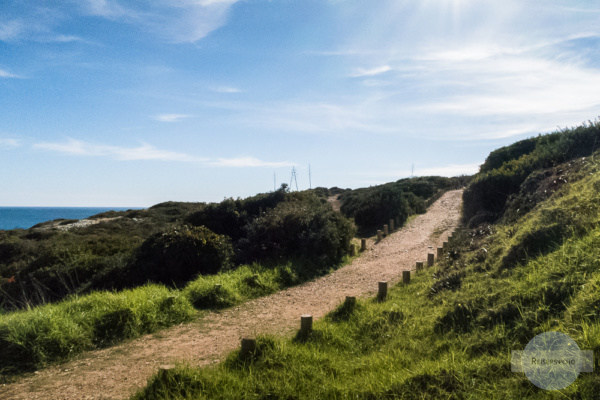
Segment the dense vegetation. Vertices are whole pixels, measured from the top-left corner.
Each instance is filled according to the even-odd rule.
[[[360,233],[364,235],[373,234],[379,228],[393,219],[397,226],[402,226],[410,215],[424,213],[427,207],[447,190],[463,187],[469,181],[469,177],[448,178],[438,177],[420,177],[403,179],[382,185],[343,192],[339,197],[342,204],[341,211],[345,216],[354,219]]]
[[[213,367],[199,369],[183,366],[156,375],[134,399],[420,399],[513,398],[542,399],[598,399],[600,395],[600,256],[600,151],[581,158],[576,150],[566,157],[572,147],[567,147],[529,172],[511,192],[513,196],[495,211],[496,224],[485,223],[462,229],[433,268],[413,277],[411,283],[393,288],[386,301],[364,300],[354,306],[342,305],[316,324],[312,334],[293,338],[259,337],[256,351],[249,357],[243,357],[237,352],[230,354],[226,362]],[[546,391],[533,385],[523,373],[510,372],[511,350],[522,350],[537,333],[557,331],[570,335],[581,349],[595,352],[594,372],[581,374],[573,384],[562,390]],[[477,193],[491,173],[507,164],[498,160],[506,157],[529,157],[518,153],[530,151],[530,142],[494,153],[466,192]],[[570,146],[580,138],[587,138],[596,126],[586,126],[565,132],[565,138],[555,134],[531,140],[537,144],[551,140]],[[469,202],[465,194],[465,213],[473,212],[466,207],[476,206],[474,215],[481,211],[482,204]],[[531,159],[542,160],[541,152]]]
[[[135,210],[124,212],[111,212],[100,214],[90,219],[100,222],[88,226],[76,227],[69,225],[77,221],[55,221],[40,224],[27,230],[0,231],[0,311],[18,309],[60,300],[71,294],[82,294],[98,289],[115,289],[127,283],[118,278],[125,274],[135,259],[135,252],[149,236],[166,231],[174,226],[180,225],[184,216],[205,205],[201,204],[168,202],[160,204],[145,210]]]
[[[600,147],[600,120],[570,129],[566,129],[550,134],[524,140],[496,150],[490,154],[482,166],[479,173],[464,194],[464,222],[473,227],[484,222],[494,222],[503,215],[511,195],[515,194],[520,190],[523,183],[533,172],[547,169],[577,157],[588,156]]]
[[[277,191],[244,199],[227,199],[220,203],[163,203],[145,210],[103,213],[92,218],[100,223],[79,227],[71,221],[57,221],[41,224],[28,230],[0,231],[0,278],[0,309],[8,310],[18,309],[60,300],[70,295],[81,295],[96,290],[118,290],[137,287],[149,282],[181,287],[200,274],[211,274],[255,261],[275,265],[294,260],[317,270],[338,264],[349,249],[349,243],[354,234],[354,225],[330,208],[326,200],[310,192],[290,193],[283,187]]]

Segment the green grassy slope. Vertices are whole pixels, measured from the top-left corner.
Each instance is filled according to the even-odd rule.
[[[535,399],[600,399],[600,270],[600,161],[598,152],[591,157],[563,160],[543,169],[533,169],[513,194],[511,205],[528,203],[523,212],[516,212],[519,207],[504,206],[500,222],[461,230],[442,259],[433,267],[416,276],[409,285],[400,285],[392,289],[386,302],[366,300],[349,309],[343,306],[315,324],[315,331],[309,337],[290,339],[275,337],[259,337],[257,353],[252,357],[244,359],[235,351],[226,362],[214,367],[199,369],[182,366],[156,375],[134,399],[482,399],[530,398]],[[581,374],[573,384],[562,390],[548,391],[536,387],[521,373],[510,372],[511,350],[522,350],[538,333],[560,331],[572,337],[580,348],[595,351],[595,372]],[[558,170],[565,181],[555,182]]]

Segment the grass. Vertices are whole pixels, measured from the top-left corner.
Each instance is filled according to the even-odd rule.
[[[600,399],[600,366],[597,359],[600,352],[600,176],[594,163],[578,182],[570,183],[513,224],[482,226],[476,229],[460,231],[443,258],[432,268],[414,277],[410,284],[391,288],[387,301],[361,300],[353,307],[343,305],[315,324],[313,333],[305,337],[259,337],[257,350],[253,357],[241,359],[238,352],[231,353],[225,362],[213,367],[198,369],[183,365],[156,375],[133,399],[500,399],[512,398],[533,399]],[[533,385],[524,374],[510,371],[511,350],[522,350],[537,333],[559,331],[571,336],[581,349],[595,351],[595,372],[581,374],[573,384],[562,390],[546,391]]]
[[[298,261],[282,265],[269,267],[258,264],[246,265],[233,270],[213,275],[200,276],[179,291],[154,284],[117,292],[96,292],[82,296],[72,296],[64,301],[0,315],[0,378],[38,369],[52,363],[66,360],[84,351],[108,346],[190,320],[201,310],[225,308],[258,297],[266,295],[326,273],[332,269],[313,270],[310,266]],[[352,258],[346,257],[341,265],[349,262]]]
[[[37,307],[0,316],[0,371],[4,374],[9,374],[36,369],[53,362],[67,359],[83,351],[103,347],[190,319],[196,312],[182,293],[156,285],[149,285],[144,287],[117,293],[107,292],[100,292],[80,297],[74,297],[64,302]]]

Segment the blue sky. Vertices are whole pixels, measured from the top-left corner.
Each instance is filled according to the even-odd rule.
[[[410,176],[412,164],[416,175],[474,173],[491,150],[523,138],[596,119],[600,114],[600,6],[596,1],[482,0],[151,0],[3,0],[0,5],[0,206],[147,206],[163,201],[214,201],[272,190],[274,173],[278,184],[289,181],[291,168],[296,167],[299,188],[307,188],[309,163],[313,186],[363,187]]]

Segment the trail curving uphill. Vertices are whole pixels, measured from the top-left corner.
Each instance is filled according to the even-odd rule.
[[[267,333],[276,334],[290,334],[298,328],[300,315],[308,313],[319,319],[340,303],[347,296],[369,296],[375,293],[378,281],[389,281],[393,284],[400,279],[403,270],[413,269],[416,261],[425,260],[427,254],[444,240],[452,229],[458,225],[463,190],[454,190],[446,193],[428,209],[427,213],[416,217],[400,230],[392,234],[377,244],[368,241],[367,250],[350,264],[322,278],[219,312],[206,313],[196,321],[167,329],[111,348],[85,353],[75,360],[48,368],[21,378],[16,383],[0,385],[0,399],[28,400],[45,399],[49,400],[122,399],[130,396],[145,385],[148,378],[156,372],[160,365],[184,362],[194,365],[205,365],[218,362],[229,352],[238,347],[242,336]]]

